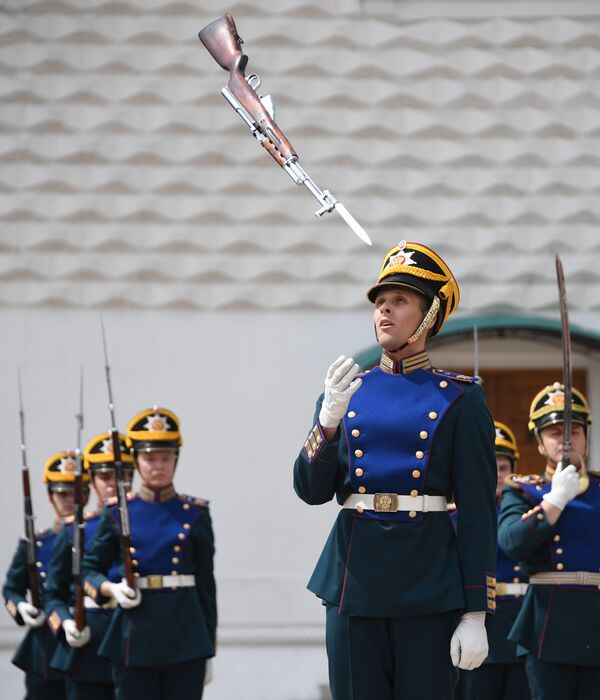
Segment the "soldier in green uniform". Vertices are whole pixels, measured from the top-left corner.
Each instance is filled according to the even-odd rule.
[[[113,598],[101,606],[86,596],[85,600],[86,616],[86,627],[79,632],[72,616],[75,594],[72,576],[73,521],[71,517],[59,534],[52,555],[48,569],[45,606],[50,628],[57,637],[59,644],[51,662],[52,667],[65,673],[69,679],[68,700],[114,700],[115,692],[111,663],[97,655],[98,649],[110,622],[114,606]],[[115,468],[111,437],[107,432],[93,437],[84,450],[84,468],[91,477],[91,482],[98,499],[98,510],[85,515],[84,551],[89,549],[99,524],[103,505],[116,502],[116,487]],[[133,472],[133,458],[128,452],[125,442],[125,436],[121,435],[121,453],[127,481],[131,483]],[[108,574],[109,580],[116,582],[121,581],[116,560]]]
[[[21,539],[6,576],[3,591],[7,609],[18,625],[27,625],[28,631],[13,658],[13,663],[25,671],[26,700],[65,700],[67,696],[67,684],[64,674],[50,668],[50,661],[56,649],[56,642],[46,623],[46,617],[43,609],[37,609],[27,601],[28,577],[25,541]],[[41,603],[44,604],[48,566],[53,548],[64,519],[72,515],[74,510],[73,486],[76,466],[74,453],[63,451],[53,455],[45,462],[43,479],[47,487],[49,499],[55,514],[55,519],[52,527],[36,533],[37,568],[41,585]],[[86,499],[89,491],[86,484]]]
[[[539,452],[547,460],[544,475],[512,476],[504,490],[499,521],[499,543],[512,558],[518,559],[529,577],[529,587],[509,638],[518,644],[520,652],[526,654],[527,669],[533,700],[595,700],[600,694],[600,510],[600,475],[587,470],[588,434],[591,417],[587,402],[582,392],[572,389],[572,427],[570,465],[562,465],[564,406],[564,387],[558,382],[542,389],[533,399],[530,410],[529,430],[537,438]]]
[[[155,406],[137,414],[128,425],[127,440],[142,482],[139,493],[129,500],[132,563],[135,570],[136,586],[134,591],[124,581],[113,583],[108,576],[110,568],[120,553],[119,512],[117,508],[108,509],[102,517],[95,537],[84,559],[86,592],[100,605],[114,597],[118,605],[98,652],[114,663],[118,700],[176,700],[202,697],[207,659],[214,657],[217,615],[215,583],[213,573],[214,540],[207,501],[179,494],[174,490],[173,479],[182,442],[177,415],[166,409]]]
[[[458,700],[530,700],[531,696],[523,658],[518,656],[516,644],[507,638],[520,609],[523,595],[527,589],[527,579],[520,565],[508,557],[498,545],[496,572],[496,614],[489,617],[486,625],[489,645],[489,653],[484,662],[479,668],[471,671],[461,671],[456,695]],[[515,471],[519,456],[517,441],[511,429],[503,423],[495,421],[496,436],[495,440],[498,481],[496,492],[498,514],[501,494],[506,478]],[[454,511],[452,518],[458,528],[460,518],[459,511]]]
[[[341,509],[308,586],[326,605],[326,634],[331,690],[335,700],[451,699],[457,674],[455,667],[470,669],[480,665],[488,651],[484,617],[495,610],[496,538],[494,428],[481,388],[473,378],[433,369],[425,348],[427,336],[437,334],[460,300],[457,282],[445,262],[425,245],[403,241],[386,254],[378,281],[367,293],[374,306],[375,333],[382,348],[381,365],[361,375],[352,358],[339,357],[326,373],[324,393],[318,398],[313,426],[294,466],[294,486],[299,498],[314,506],[336,499]],[[461,510],[461,527],[455,535],[446,506],[453,497]]]

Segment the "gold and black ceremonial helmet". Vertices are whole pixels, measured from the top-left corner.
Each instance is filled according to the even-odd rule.
[[[425,330],[433,317],[437,314],[435,324],[430,331],[430,335],[434,336],[440,331],[448,317],[458,306],[460,297],[459,288],[453,273],[439,255],[429,248],[419,243],[402,241],[386,253],[379,276],[375,285],[368,290],[367,295],[370,302],[375,303],[377,296],[382,289],[396,286],[409,287],[423,294],[430,301],[430,307],[419,327],[408,340],[408,344],[416,341]]]
[[[511,471],[515,471],[519,457],[519,453],[516,438],[512,430],[505,424],[496,420],[494,423],[495,429],[495,451],[497,455],[505,455],[511,460]]]
[[[84,452],[84,464],[89,471],[92,478],[95,474],[113,472],[115,468],[115,461],[114,457],[112,439],[110,433],[103,433],[93,437],[86,446]],[[119,434],[121,461],[125,471],[132,473],[134,469],[134,460],[127,447],[125,435]]]
[[[543,388],[534,398],[531,404],[529,415],[528,430],[540,440],[539,431],[545,427],[564,421],[564,385],[557,382]],[[592,418],[586,398],[579,390],[572,388],[572,421],[581,424],[587,432],[588,427],[592,422]]]
[[[150,452],[160,450],[174,450],[177,454],[183,443],[179,428],[179,419],[174,413],[167,409],[154,406],[138,413],[132,418],[127,427],[127,445],[130,451],[134,455],[140,452]]]
[[[76,455],[74,451],[62,451],[53,455],[47,459],[44,466],[43,481],[47,486],[49,493],[62,493],[72,491],[74,487],[75,475],[77,466],[76,461]],[[90,476],[82,455],[82,472],[84,488],[89,489]]]

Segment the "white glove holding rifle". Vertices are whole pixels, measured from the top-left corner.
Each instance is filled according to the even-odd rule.
[[[124,578],[118,583],[109,583],[108,587],[113,598],[114,597],[119,606],[124,609],[130,609],[140,605],[142,597],[141,591],[135,588],[131,588]]]
[[[345,414],[352,396],[358,389],[362,383],[362,379],[355,378],[359,371],[359,367],[352,358],[341,355],[332,363],[327,372],[324,384],[324,397],[319,416],[319,423],[323,428],[336,429]]]
[[[562,511],[566,506],[568,502],[577,496],[579,491],[579,477],[575,466],[571,464],[564,468],[560,462],[552,478],[551,489],[549,493],[543,496],[543,500],[547,501],[558,508]]]
[[[463,615],[451,639],[450,655],[453,665],[464,670],[471,670],[479,667],[487,656],[489,651],[487,635],[485,627],[485,612],[470,612]]]
[[[17,609],[21,617],[28,628],[33,629],[41,627],[45,623],[46,619],[45,613],[28,602],[26,601],[22,601],[17,604]]]
[[[86,625],[82,630],[78,630],[74,619],[67,619],[62,622],[62,625],[66,640],[69,645],[74,648],[79,648],[85,646],[90,640],[91,636],[90,627]]]

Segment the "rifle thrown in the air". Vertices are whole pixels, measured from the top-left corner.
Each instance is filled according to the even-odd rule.
[[[335,198],[329,190],[321,190],[298,163],[298,156],[290,142],[274,120],[274,108],[271,96],[261,96],[256,92],[261,83],[260,79],[255,73],[246,77],[244,72],[249,58],[241,50],[242,40],[238,34],[233,17],[227,14],[216,19],[201,30],[198,35],[201,41],[218,64],[230,74],[228,84],[220,90],[225,98],[250,129],[252,134],[278,164],[283,168],[296,184],[305,185],[322,206],[314,214],[319,217],[335,209],[360,239],[371,246],[371,241],[367,233],[347,210],[344,205]]]

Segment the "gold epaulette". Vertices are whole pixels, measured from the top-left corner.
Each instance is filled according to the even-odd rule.
[[[202,498],[198,498],[184,494],[178,494],[179,499],[184,502],[199,507],[204,508],[208,508],[210,501]]]
[[[438,376],[440,376],[458,381],[469,383],[478,383],[478,377],[474,377],[466,375],[453,373],[453,372],[435,368],[432,368],[432,373]]]
[[[509,486],[513,488],[519,488],[520,484],[532,486],[538,485],[544,483],[544,480],[542,476],[538,474],[521,475],[519,474],[509,474],[505,479],[505,485]]]

